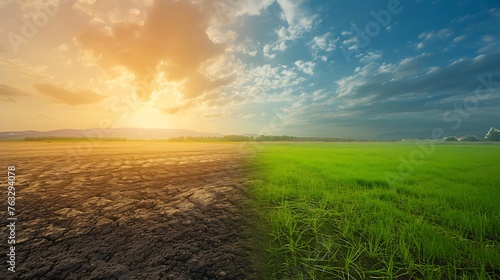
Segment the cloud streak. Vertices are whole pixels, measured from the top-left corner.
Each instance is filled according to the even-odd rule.
[[[50,84],[34,84],[34,88],[39,92],[44,95],[49,97],[58,103],[62,103],[73,106],[95,104],[100,102],[107,98],[107,97],[97,93],[94,91],[89,89],[83,90],[79,90],[69,89],[54,85]]]
[[[442,92],[453,92],[456,96],[474,90],[477,84],[477,76],[487,74],[498,71],[498,66],[500,63],[500,52],[488,55],[481,55],[471,59],[461,59],[441,68],[433,68],[432,61],[433,56],[424,54],[419,56],[403,60],[390,72],[381,71],[380,65],[373,63],[368,64],[364,67],[355,75],[343,78],[338,81],[339,91],[342,96],[348,96],[353,99],[365,97],[380,98],[400,98],[410,96],[436,94]]]
[[[4,84],[0,84],[0,101],[7,102],[15,102],[17,98],[23,96],[29,95],[25,92],[16,88]]]

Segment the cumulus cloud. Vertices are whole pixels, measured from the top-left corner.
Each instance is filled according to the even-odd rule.
[[[337,42],[338,42],[339,38],[334,38],[333,33],[329,32],[326,33],[322,35],[316,36],[315,36],[310,44],[311,49],[313,55],[315,59],[320,59],[324,62],[325,62],[329,59],[326,55],[326,54],[335,50]]]
[[[59,86],[46,83],[40,83],[38,84],[34,84],[34,88],[44,95],[45,95],[53,99],[55,102],[67,104],[73,106],[93,104],[98,103],[107,98],[107,97],[100,94],[92,90],[88,89],[83,90],[79,90],[64,88]]]
[[[17,97],[29,95],[27,93],[19,89],[4,84],[0,84],[0,101],[9,102],[15,102]]]
[[[338,37],[337,39],[333,38],[333,34],[330,32],[328,32],[323,35],[314,37],[313,40],[312,48],[315,49],[323,50],[327,52],[331,52],[335,49],[335,45],[338,40]]]
[[[267,44],[265,45],[264,45],[263,49],[263,53],[265,57],[269,59],[273,59],[276,55],[275,53],[271,53],[271,45]]]
[[[280,52],[284,52],[288,47],[286,40],[278,40],[278,42],[264,45],[263,50],[264,57],[271,59],[275,58],[277,53]]]
[[[91,53],[96,63],[106,69],[111,69],[118,66],[124,67],[135,75],[135,89],[137,97],[144,101],[149,100],[156,89],[151,87],[156,77],[161,74],[170,82],[175,82],[181,84],[181,91],[184,97],[188,99],[200,96],[228,82],[228,80],[213,80],[206,77],[203,73],[204,69],[211,61],[224,53],[225,46],[214,42],[209,38],[207,31],[213,16],[200,8],[200,6],[190,1],[164,0],[166,1],[155,1],[149,10],[143,23],[137,22],[122,21],[104,26],[93,26],[76,38],[76,42],[83,52]]]
[[[316,15],[312,15],[301,5],[303,1],[287,0],[277,0],[277,2],[280,6],[282,10],[282,17],[287,23],[288,27],[284,29],[284,27],[279,30],[280,39],[287,40],[294,40],[300,37],[305,33],[311,31],[315,22],[317,17]]]
[[[276,41],[269,42],[264,46],[263,51],[264,57],[271,59],[276,57],[277,53],[285,51],[288,47],[293,45],[296,40],[303,37],[304,33],[311,31],[316,16],[309,16],[307,10],[301,7],[301,1],[292,1],[285,0],[277,2],[280,4],[283,11],[281,17],[287,24],[287,26],[281,26],[275,30],[277,37]],[[329,33],[325,35],[324,41],[320,41],[322,40],[321,36],[317,37],[318,43],[318,47],[313,43],[309,45],[317,51],[322,49],[320,47],[328,48],[332,47],[332,42],[326,40],[329,35]],[[323,44],[329,44],[328,46]]]
[[[273,46],[273,50],[282,52],[286,50],[287,46],[285,41],[282,41],[274,47]]]
[[[310,61],[305,62],[301,60],[299,60],[295,62],[295,64],[299,69],[300,70],[306,74],[311,75],[315,74],[314,73],[314,69],[315,63],[314,63]]]

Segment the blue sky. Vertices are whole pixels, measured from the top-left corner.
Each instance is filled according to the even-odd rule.
[[[243,133],[386,139],[403,138],[432,138],[433,131],[443,131],[439,136],[474,134],[482,138],[491,126],[500,126],[500,6],[498,1],[395,1],[293,1],[289,0],[223,1],[166,1],[138,0],[97,2],[80,0],[48,5],[52,9],[9,1],[0,6],[1,22],[0,59],[0,102],[2,119],[15,112],[25,112],[31,121],[16,120],[2,124],[1,130],[8,130],[138,126],[143,127],[182,128],[229,134]],[[45,13],[48,23],[42,22],[31,39],[21,33],[24,22]]]
[[[263,53],[257,58],[242,58],[249,63],[266,64],[277,67],[297,68],[296,61],[312,62],[309,73],[297,71],[297,79],[302,79],[298,85],[284,86],[297,101],[290,106],[280,108],[290,120],[284,130],[301,135],[342,136],[385,138],[413,137],[430,138],[434,128],[443,128],[447,135],[476,134],[481,135],[491,126],[496,125],[499,120],[498,84],[488,97],[468,104],[465,113],[453,106],[457,103],[466,103],[479,85],[478,76],[490,77],[500,83],[499,48],[500,12],[491,1],[400,1],[396,14],[387,15],[389,1],[371,1],[369,6],[365,1],[309,1],[303,3],[301,12],[314,20],[310,28],[291,40],[280,40],[278,32],[283,26],[283,18],[271,16],[281,11],[278,3],[272,4],[262,16],[247,19],[244,24],[259,27],[246,34],[260,45],[270,44],[272,50],[284,42],[287,48],[282,51],[271,51],[268,57]],[[368,25],[372,30],[361,36],[358,30],[364,30]],[[374,12],[380,16],[379,21],[373,16]],[[281,93],[284,89],[278,88],[276,94]],[[457,128],[458,118],[463,120]],[[241,38],[243,43],[248,38]]]

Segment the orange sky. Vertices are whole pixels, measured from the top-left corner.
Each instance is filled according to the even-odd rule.
[[[22,4],[11,1],[1,4],[2,14],[1,20],[3,33],[0,51],[0,88],[2,100],[0,118],[9,122],[2,122],[0,130],[48,130],[62,128],[85,128],[105,126],[120,127],[185,128],[206,131],[230,130],[222,122],[214,123],[213,119],[228,113],[226,106],[232,100],[221,96],[221,88],[235,79],[238,63],[231,54],[230,45],[234,33],[224,29],[240,14],[247,14],[259,10],[259,3],[237,8],[232,12],[218,14],[216,5],[210,1],[142,1],[136,0],[122,1],[113,0],[109,1],[63,1],[59,4],[37,5],[29,1]]]

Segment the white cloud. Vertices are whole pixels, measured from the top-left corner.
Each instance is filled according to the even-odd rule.
[[[332,32],[328,32],[321,36],[314,36],[312,44],[312,48],[318,50],[316,49],[322,50],[328,52],[330,52],[334,50],[336,46],[336,42],[340,39],[336,38],[334,38]]]
[[[306,74],[311,75],[315,74],[314,73],[314,71],[315,63],[314,63],[310,61],[305,62],[301,60],[299,60],[295,62],[295,64],[299,69],[300,70]]]
[[[464,35],[460,35],[462,36],[458,36],[453,39],[454,44],[455,43],[459,42],[463,40],[468,36]]]
[[[360,61],[366,63],[371,62],[378,59],[382,57],[382,54],[379,52],[369,52],[365,54],[360,54],[356,55],[356,57],[360,57]]]
[[[240,52],[240,53],[252,56],[256,56],[256,55],[258,52],[254,43],[250,40],[246,40],[244,43],[240,43],[234,47],[235,51]]]
[[[209,101],[209,102],[215,106],[231,104],[243,104],[251,102],[253,103],[286,102],[293,96],[292,93],[302,90],[302,84],[307,79],[299,71],[298,67],[292,67],[281,65],[276,65],[266,64],[257,66],[240,64],[233,83],[229,84]],[[235,100],[232,96],[240,96]]]
[[[433,39],[441,38],[445,38],[450,36],[454,33],[449,29],[445,28],[446,29],[437,30],[433,30],[429,32],[424,32],[420,34],[419,34],[418,38],[420,39],[424,39],[424,41],[427,41]]]
[[[499,49],[500,47],[500,42],[494,37],[490,35],[483,35],[481,38],[480,44],[481,46],[477,52],[480,53],[486,53],[494,51]]]
[[[273,59],[276,55],[277,54],[272,54],[270,53],[271,47],[269,44],[266,44],[263,48],[263,53],[265,57],[269,59]]]
[[[246,119],[251,118],[256,116],[256,114],[254,113],[250,113],[252,114],[239,114],[238,117]]]
[[[279,51],[283,52],[287,48],[286,41],[281,41],[281,42],[273,47],[272,50]]]
[[[431,74],[436,72],[440,70],[441,68],[437,66],[431,66],[433,67],[429,67],[429,69],[427,73],[427,74]]]
[[[277,43],[276,42],[273,46],[271,43],[264,45],[263,49],[263,53],[266,58],[271,59],[275,58],[277,54],[272,52],[284,52],[287,48],[288,47],[286,41],[281,41]]]
[[[444,29],[438,30],[436,34],[438,38],[447,38],[454,34],[453,33],[450,29],[446,28]]]
[[[238,35],[235,31],[231,30],[226,30],[218,28],[212,26],[208,26],[206,32],[206,33],[212,42],[219,44],[227,43],[231,43],[233,42],[237,39]]]
[[[459,16],[455,18],[451,21],[452,23],[455,22],[461,22],[465,21],[474,17],[473,15],[462,15],[464,16]]]
[[[356,37],[352,37],[352,38],[344,40],[343,43],[345,45],[354,44],[359,42],[359,39]]]
[[[417,50],[421,49],[430,41],[438,40],[442,40],[450,37],[454,34],[453,33],[450,28],[446,28],[438,30],[433,30],[429,32],[424,32],[420,34],[419,34],[418,38],[423,40],[421,42],[417,43],[416,48]]]
[[[389,73],[395,70],[396,66],[392,64],[386,64],[384,63],[380,65],[377,72],[380,73]]]
[[[279,39],[282,40],[286,39],[288,35],[288,30],[284,27],[282,26],[277,32]]]
[[[358,45],[355,44],[350,46],[349,45],[348,50],[354,51],[359,49]]]
[[[315,90],[317,91],[313,92],[313,101],[317,101],[325,99],[325,98],[329,96],[328,95],[324,90]]]
[[[289,25],[292,25],[300,12],[299,3],[298,1],[286,0],[277,0],[278,4],[280,5],[283,12],[283,17],[285,18]]]
[[[329,59],[328,58],[325,54],[325,53],[334,51],[335,50],[337,42],[338,42],[339,38],[334,38],[333,34],[330,32],[325,33],[325,34],[313,37],[313,41],[309,44],[311,48],[314,59],[319,59],[325,62]]]
[[[287,0],[277,0],[277,2],[280,6],[282,10],[282,17],[287,23],[288,27],[285,33],[284,27],[279,29],[278,34],[281,40],[294,40],[300,37],[305,33],[311,31],[311,30],[318,15],[312,15],[305,9],[301,5],[303,1]]]

